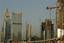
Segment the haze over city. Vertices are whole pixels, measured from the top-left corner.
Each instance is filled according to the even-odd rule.
[[[64,43],[64,0],[0,0],[0,43]]]
[[[5,10],[5,8],[8,8],[9,12],[16,12],[16,11],[19,11],[22,12],[22,20],[23,22],[22,22],[23,26],[22,26],[23,39],[25,39],[25,34],[27,33],[25,31],[26,31],[26,21],[27,23],[31,23],[32,24],[32,33],[33,35],[36,35],[40,37],[40,32],[41,30],[40,29],[42,28],[40,27],[41,23],[43,21],[45,20],[45,18],[49,18],[49,13],[48,10],[46,8],[49,5],[49,6],[56,6],[56,0],[0,0],[0,30],[2,28],[2,25],[3,25],[3,15]],[[52,19],[55,19],[55,10],[53,10],[51,12],[52,14],[51,17],[52,17]],[[24,33],[25,33],[25,34]]]

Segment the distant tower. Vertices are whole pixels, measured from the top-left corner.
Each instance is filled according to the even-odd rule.
[[[32,30],[32,25],[30,23],[29,28],[29,40],[31,40],[31,38],[32,34],[31,36]]]
[[[31,33],[32,25],[31,24],[27,24],[26,29],[26,40],[29,41],[31,40]]]
[[[28,42],[28,34],[29,24],[26,24],[26,39]]]
[[[2,30],[3,36],[4,40],[3,38],[4,42],[5,43],[7,43],[8,40],[11,39],[11,22],[9,13],[7,8],[6,7],[4,18],[3,26]]]
[[[42,22],[41,25],[41,40],[45,40],[45,22]]]
[[[53,22],[48,19],[46,19],[44,23],[43,21],[41,24],[41,40],[46,40],[47,39],[54,38],[54,27],[52,23]]]
[[[12,13],[12,31],[13,35],[12,33],[12,38],[16,40],[21,41],[22,37],[21,39],[22,35],[21,37],[22,27],[22,13],[18,12],[16,13]]]
[[[48,19],[44,22],[46,22],[46,27],[47,35],[47,39],[54,38],[54,25],[53,25],[51,20],[49,19]]]

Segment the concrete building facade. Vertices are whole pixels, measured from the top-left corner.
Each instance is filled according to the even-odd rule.
[[[4,41],[4,43],[7,43],[8,40],[11,39],[11,21],[8,9],[6,7],[5,11],[3,24],[2,33],[2,41]]]
[[[41,30],[41,39],[44,40],[54,38],[54,24],[53,26],[52,21],[48,20],[45,20],[45,22],[42,22],[41,27],[42,27]]]
[[[14,39],[21,40],[21,33],[22,29],[21,31],[22,27],[22,13],[18,13],[20,12],[16,13],[12,13],[12,25],[11,23],[12,27],[12,38]]]
[[[27,41],[31,41],[32,34],[30,33],[32,33],[31,29],[32,31],[32,25],[31,24],[27,24],[26,29],[26,39]]]

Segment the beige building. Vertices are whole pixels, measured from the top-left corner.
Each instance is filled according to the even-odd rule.
[[[26,29],[26,40],[29,41],[31,40],[31,37],[32,33],[31,35],[32,30],[31,32],[32,28],[32,25],[31,24],[27,24]]]
[[[14,39],[21,40],[21,35],[22,23],[22,13],[12,13],[12,19],[11,17],[12,21],[12,38]]]

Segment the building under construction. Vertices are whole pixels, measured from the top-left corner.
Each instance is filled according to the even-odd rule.
[[[50,35],[51,34],[50,31],[48,31],[48,35],[44,34],[46,33],[45,30],[47,28],[48,30],[52,29],[48,25],[47,26],[45,25],[46,23],[44,22],[42,23],[42,29],[41,29],[41,39],[44,39],[39,41],[31,41],[31,42],[34,42],[37,43],[37,42],[39,43],[39,42],[41,42],[41,43],[64,43],[64,0],[56,0],[57,2],[56,2],[56,7],[51,7],[51,8],[47,7],[47,9],[55,9],[56,8],[56,31],[58,32],[56,34],[57,37],[54,38],[48,39],[45,40],[46,36],[49,36],[48,38],[50,38],[51,35]],[[50,22],[50,23],[52,23]],[[48,27],[49,27],[49,28]],[[45,29],[44,28],[45,28]],[[52,32],[53,33],[53,32]],[[45,36],[46,35],[46,36]],[[53,41],[54,41],[54,42]]]
[[[44,40],[54,38],[54,27],[52,23],[52,20],[51,22],[48,18],[47,20],[44,21],[46,22],[42,22],[41,27],[41,39]]]
[[[64,35],[64,0],[57,0],[57,5],[55,6],[60,7],[56,9],[56,17],[57,23],[56,21],[57,25],[58,37],[59,37],[63,35]],[[60,31],[62,32],[59,32]],[[59,35],[60,33],[60,36]]]
[[[56,9],[56,13],[57,19],[57,28],[63,29],[64,27],[64,0],[57,0],[57,7],[60,7]]]

